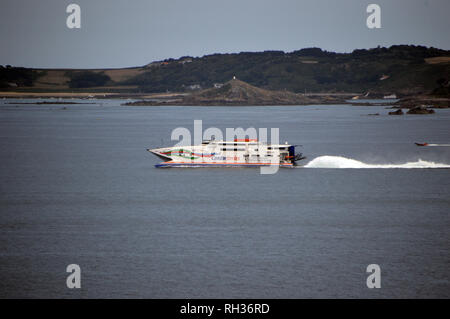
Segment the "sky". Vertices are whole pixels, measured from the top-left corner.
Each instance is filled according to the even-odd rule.
[[[217,53],[234,53],[246,51],[280,50],[288,52],[307,47],[319,47],[329,51],[350,52],[356,49],[399,44],[410,44],[430,46],[450,50],[450,20],[448,16],[450,9],[450,0],[279,0],[113,0],[0,0],[0,64],[40,68],[118,68],[144,65],[153,61],[184,56],[200,56]],[[381,6],[381,29],[370,29],[365,25],[368,14],[365,9],[371,2]],[[71,3],[77,3],[81,9],[81,29],[69,29],[66,24],[67,17],[66,8]]]

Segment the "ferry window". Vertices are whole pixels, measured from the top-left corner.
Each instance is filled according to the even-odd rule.
[[[220,150],[225,151],[245,151],[245,149],[243,148],[223,148]]]

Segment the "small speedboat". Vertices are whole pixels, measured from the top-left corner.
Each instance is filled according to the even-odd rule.
[[[414,143],[417,145],[415,146],[427,146],[430,144],[426,143],[416,143],[418,142]]]

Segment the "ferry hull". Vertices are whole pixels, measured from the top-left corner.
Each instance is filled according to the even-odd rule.
[[[156,164],[155,167],[160,168],[165,168],[176,167],[180,168],[201,167],[256,167],[273,166],[277,166],[285,168],[291,168],[295,166],[290,163],[271,164],[245,163],[235,163],[237,164],[229,163],[181,163],[161,162],[163,163]]]
[[[236,139],[233,141],[217,141],[213,140],[203,141],[201,145],[181,146],[167,147],[147,150],[164,161],[154,166],[158,168],[175,167],[265,167],[269,166],[288,167],[294,167],[297,161],[305,158],[300,154],[295,154],[295,145],[281,144],[274,144],[260,143],[256,140],[248,139]]]

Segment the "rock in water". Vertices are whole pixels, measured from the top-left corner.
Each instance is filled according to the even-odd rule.
[[[403,109],[398,109],[397,111],[393,111],[388,113],[390,115],[402,115],[404,114],[402,110]]]
[[[407,114],[432,114],[436,112],[432,109],[428,109],[425,107],[420,106],[413,108],[408,111]]]

